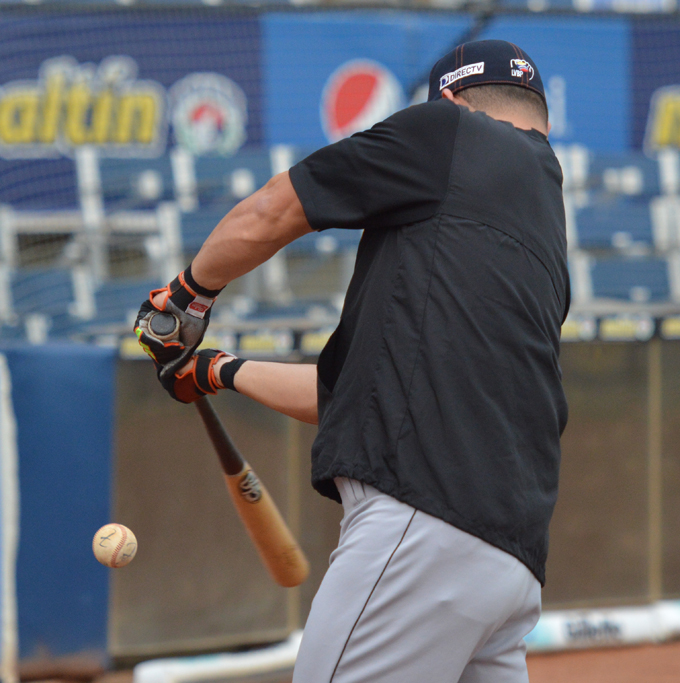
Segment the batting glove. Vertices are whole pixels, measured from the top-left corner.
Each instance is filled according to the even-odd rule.
[[[159,378],[163,386],[174,399],[183,403],[190,403],[207,394],[216,394],[220,388],[233,388],[233,376],[238,368],[246,361],[237,358],[223,365],[220,374],[220,382],[218,383],[215,372],[216,363],[222,358],[233,355],[214,349],[205,349],[194,354],[193,361],[189,367],[183,368],[172,376],[165,376],[159,371]],[[230,387],[222,380],[231,374],[232,379]],[[236,366],[225,373],[223,369],[229,366]]]
[[[177,338],[162,341],[152,334],[149,327],[149,323],[152,317],[160,311],[152,302],[153,295],[160,290],[156,290],[150,293],[150,299],[143,302],[138,313],[134,329],[140,345],[156,364],[163,366],[181,357],[187,347]]]
[[[134,330],[143,349],[154,361],[168,367],[162,373],[172,378],[176,369],[183,366],[202,341],[209,322],[211,308],[215,299],[221,290],[209,290],[196,283],[191,273],[191,265],[164,288],[151,291],[148,300],[142,304],[138,313]],[[179,332],[172,339],[161,341],[149,334],[148,324],[151,317],[160,310],[172,314],[179,320]],[[154,296],[165,291],[169,295],[161,309],[153,303]]]

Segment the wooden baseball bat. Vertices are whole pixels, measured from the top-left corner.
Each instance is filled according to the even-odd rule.
[[[264,564],[276,582],[285,587],[294,587],[305,581],[309,573],[309,564],[302,550],[287,526],[275,503],[255,472],[245,460],[233,442],[208,398],[203,396],[194,403],[200,415],[220,461],[232,501]],[[176,334],[179,326],[174,316],[168,313],[158,313],[149,320],[149,331],[158,338],[170,339],[169,334]]]

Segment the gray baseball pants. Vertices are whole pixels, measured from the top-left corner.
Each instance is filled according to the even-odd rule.
[[[531,631],[540,615],[540,584],[526,566],[512,556],[471,535],[354,480],[336,479],[344,509],[339,546],[331,555],[330,566],[313,603],[305,628],[292,683],[528,683],[523,637]]]

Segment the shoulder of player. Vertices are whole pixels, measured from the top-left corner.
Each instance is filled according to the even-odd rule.
[[[399,117],[416,119],[420,120],[425,119],[439,119],[443,120],[452,119],[457,119],[460,115],[461,107],[447,99],[443,98],[433,101],[412,105],[401,110],[392,116]]]
[[[461,114],[461,107],[445,99],[412,105],[395,113],[384,122],[394,127],[416,134],[428,134],[444,132],[452,127],[456,127]]]

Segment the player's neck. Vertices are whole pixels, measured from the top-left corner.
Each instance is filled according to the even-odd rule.
[[[467,108],[471,111],[482,111],[488,116],[496,120],[508,122],[518,129],[527,130],[536,130],[547,137],[551,126],[534,117],[530,116],[520,111],[510,113],[506,111],[482,110],[477,109],[460,96],[451,94],[446,88],[442,94],[444,98]]]

